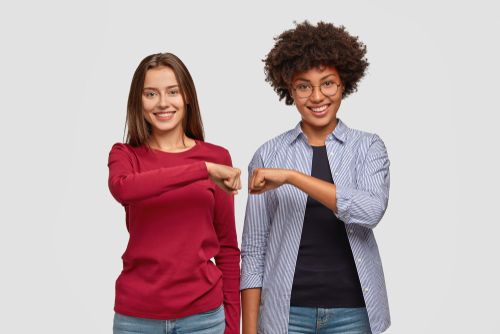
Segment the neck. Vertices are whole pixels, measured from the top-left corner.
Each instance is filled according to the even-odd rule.
[[[304,122],[301,122],[301,127],[308,140],[308,143],[313,146],[321,146],[325,144],[327,136],[333,132],[337,124],[336,118],[334,121],[323,127],[315,127],[308,124]]]
[[[179,130],[175,130],[163,132],[153,132],[148,142],[151,147],[157,149],[165,151],[169,151],[183,149],[190,147],[194,145],[194,141],[186,136],[181,127]]]

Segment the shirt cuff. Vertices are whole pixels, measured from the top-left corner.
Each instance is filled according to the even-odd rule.
[[[350,219],[350,210],[349,210],[354,193],[355,192],[347,188],[340,186],[336,186],[336,201],[337,211],[336,215],[338,219],[342,220],[344,223],[348,223]]]
[[[241,278],[240,290],[242,290],[252,288],[262,288],[263,276],[262,274],[248,274],[246,275],[242,275]]]

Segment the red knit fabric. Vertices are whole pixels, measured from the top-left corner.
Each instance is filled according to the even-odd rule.
[[[126,144],[114,144],[109,155],[109,188],[114,198],[124,206],[126,214],[126,224],[130,237],[123,259],[123,270],[116,282],[115,311],[121,314],[144,318],[169,320],[209,311],[224,303],[226,319],[226,333],[239,333],[240,306],[239,291],[239,252],[235,228],[233,196],[224,192],[209,179],[205,161],[228,165],[232,165],[228,151],[221,147],[196,140],[196,145],[187,151],[178,153],[169,153],[141,146],[136,148]],[[215,258],[215,265],[210,259]]]

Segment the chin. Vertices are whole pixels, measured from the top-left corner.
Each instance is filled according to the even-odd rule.
[[[323,128],[328,126],[335,122],[335,118],[331,119],[325,119],[317,120],[319,119],[307,120],[303,120],[306,124],[312,127],[319,128]]]
[[[173,125],[167,125],[169,126],[161,125],[156,124],[154,127],[159,132],[168,132],[174,130],[177,126],[177,124]]]

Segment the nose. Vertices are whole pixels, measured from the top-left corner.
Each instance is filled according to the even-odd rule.
[[[312,92],[310,96],[310,100],[314,102],[318,102],[322,100],[324,97],[324,96],[320,89],[320,86],[313,86],[312,88]]]
[[[162,93],[161,95],[160,93],[159,107],[162,109],[164,109],[168,107],[169,105],[169,101],[167,95]]]

